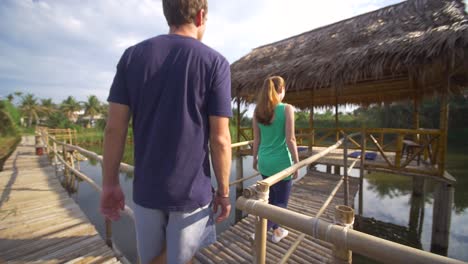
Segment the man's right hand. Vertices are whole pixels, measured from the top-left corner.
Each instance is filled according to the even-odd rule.
[[[216,218],[216,224],[225,220],[229,217],[231,209],[230,198],[228,197],[224,197],[220,196],[217,194],[215,194],[213,202],[213,210],[215,214],[217,213],[220,208],[220,213]]]
[[[100,203],[100,210],[103,215],[107,218],[113,221],[116,221],[120,219],[120,210],[124,210],[125,204],[125,197],[119,184],[113,186],[103,186]]]

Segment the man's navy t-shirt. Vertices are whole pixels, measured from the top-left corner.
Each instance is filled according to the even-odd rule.
[[[209,138],[209,116],[218,116],[231,117],[231,84],[229,63],[222,55],[195,39],[178,35],[161,35],[142,42],[127,49],[119,61],[116,74],[107,101],[129,106],[133,120],[135,172],[133,194],[134,202],[144,207],[172,211],[187,211],[206,205],[211,201],[212,197],[208,142]]]

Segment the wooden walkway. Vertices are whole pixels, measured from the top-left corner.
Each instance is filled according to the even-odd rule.
[[[30,262],[51,263],[120,263],[115,254],[106,244],[80,208],[62,187],[55,174],[54,168],[50,166],[46,156],[35,156],[34,137],[23,137],[22,142],[5,164],[4,171],[0,173],[0,263],[26,263]]]
[[[254,216],[250,215],[238,223],[222,233],[215,244],[198,252],[195,260],[199,263],[253,263],[252,251],[253,247],[250,241],[250,237],[254,230]],[[317,172],[311,172],[299,181],[294,183],[288,206],[288,209],[308,215],[313,216],[317,213],[338,182],[341,176],[328,174]],[[287,263],[330,263],[332,259],[331,244],[317,240],[307,235],[306,238],[299,246]],[[269,241],[267,243],[267,263],[278,263],[300,234],[296,231],[288,228],[290,232],[288,236],[279,243],[275,244]],[[329,222],[333,222],[334,218],[334,206],[343,204],[343,185],[337,194],[320,218]],[[358,190],[358,179],[350,178],[349,184],[350,202],[350,207],[354,205],[354,198]],[[271,230],[268,234],[268,239],[271,235]]]

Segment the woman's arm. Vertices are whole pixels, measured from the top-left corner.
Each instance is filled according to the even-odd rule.
[[[254,115],[252,123],[254,141],[253,144],[253,169],[255,170],[259,170],[257,169],[258,157],[258,149],[260,142],[260,133],[256,118]]]
[[[299,161],[295,135],[295,127],[294,110],[292,106],[288,104],[287,104],[285,108],[285,113],[286,123],[285,127],[286,141],[288,148],[291,154],[292,159],[294,163],[298,163]],[[298,171],[296,171],[294,175],[294,180],[298,175]]]

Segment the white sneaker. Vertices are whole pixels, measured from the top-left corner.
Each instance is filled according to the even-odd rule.
[[[280,227],[278,228],[280,233],[280,234],[278,237],[273,230],[273,233],[271,239],[273,243],[278,243],[289,234],[288,230],[284,229]]]

